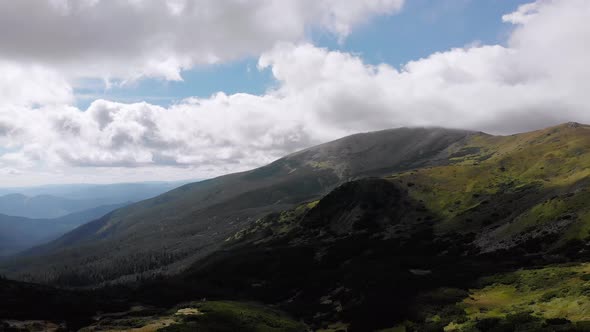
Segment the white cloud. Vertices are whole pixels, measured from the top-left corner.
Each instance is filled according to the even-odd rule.
[[[73,95],[72,88],[65,78],[54,70],[42,66],[22,64],[0,60],[0,107],[7,107],[7,105],[15,105],[28,106],[46,104],[61,104],[73,102]]]
[[[524,4],[518,7],[517,11],[502,16],[502,21],[514,24],[524,24],[526,23],[537,14],[538,10],[542,5],[538,2],[534,2],[532,3]]]
[[[512,133],[568,121],[590,122],[588,92],[590,88],[590,70],[586,63],[590,55],[590,45],[582,41],[590,40],[590,2],[583,0],[540,1],[503,19],[517,24],[506,46],[478,44],[437,53],[409,63],[398,69],[386,64],[376,66],[368,65],[358,56],[319,48],[307,43],[279,43],[260,57],[259,66],[270,68],[278,83],[277,88],[262,95],[219,93],[209,98],[191,98],[166,108],[145,103],[127,104],[97,100],[85,111],[54,104],[35,109],[22,106],[0,109],[0,142],[11,149],[0,156],[0,166],[21,172],[9,179],[19,181],[27,177],[37,179],[51,168],[55,180],[86,178],[115,181],[139,178],[164,179],[187,177],[202,178],[258,166],[298,149],[355,132],[402,126],[432,125],[490,131],[496,133]],[[343,35],[347,32],[324,22],[326,27]],[[99,168],[101,176],[93,175]]]
[[[141,0],[18,0],[20,1],[0,1],[0,58],[9,61],[26,61],[57,69],[71,77],[96,77],[110,79],[132,80],[143,77],[157,77],[169,80],[181,80],[181,72],[196,65],[222,62],[248,56],[255,56],[271,48],[276,41],[302,41],[308,29],[324,29],[342,38],[349,34],[352,28],[375,15],[396,13],[401,8],[404,0],[365,0],[361,1],[323,0],[165,0],[161,1]]]

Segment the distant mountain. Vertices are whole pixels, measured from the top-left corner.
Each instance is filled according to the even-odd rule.
[[[76,200],[47,195],[30,197],[19,194],[11,194],[0,197],[0,213],[7,215],[31,218],[54,218],[102,205],[107,204],[109,200]]]
[[[66,215],[58,218],[50,219],[32,219],[21,217],[17,217],[0,214],[0,256],[7,256],[53,240],[69,231],[70,231],[81,225],[98,218],[110,212],[128,204],[122,203],[123,204],[106,205]]]
[[[130,200],[137,200],[144,199],[150,195],[154,196],[193,181],[173,181],[163,182],[116,183],[112,184],[70,184],[48,185],[25,187],[6,187],[0,188],[0,195],[14,194],[15,193],[31,197],[34,196],[47,195],[73,199],[92,199],[113,197],[126,197]]]
[[[135,202],[156,196],[184,184],[186,182],[147,182],[145,183],[129,183],[102,185],[87,185],[83,184],[46,186],[19,188],[0,188],[0,194],[4,193],[0,198],[0,214],[33,218],[54,218],[104,205],[118,204],[131,201]]]
[[[22,263],[16,262],[9,269],[16,273],[25,272],[36,280],[67,283],[75,279],[80,283],[96,283],[116,279],[135,279],[138,275],[167,270],[176,271],[218,249],[226,238],[266,214],[290,208],[304,201],[319,198],[344,182],[368,176],[382,176],[414,168],[447,164],[451,154],[477,133],[466,131],[435,128],[403,128],[351,136],[290,155],[258,169],[186,185],[164,194],[115,211],[31,252],[49,253],[48,257],[23,259]],[[57,271],[68,266],[66,274],[44,274],[50,264]],[[91,257],[102,257],[92,261]]]

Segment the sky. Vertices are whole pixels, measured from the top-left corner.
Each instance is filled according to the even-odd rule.
[[[496,134],[512,134],[571,121],[589,123],[590,55],[590,1],[582,0],[223,0],[24,0],[0,2],[0,186],[24,186],[61,183],[103,183],[202,179],[261,166],[297,150],[354,133],[406,126],[437,126],[478,130]]]

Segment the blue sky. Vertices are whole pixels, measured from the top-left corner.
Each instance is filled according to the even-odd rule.
[[[522,4],[531,2],[524,0],[410,0],[405,2],[403,9],[397,14],[376,17],[355,29],[347,38],[340,42],[335,35],[324,30],[316,29],[308,32],[308,38],[316,46],[360,55],[365,63],[372,64],[386,63],[398,68],[409,61],[426,57],[433,53],[467,45],[473,43],[504,45],[513,25],[502,22],[502,15],[513,12]],[[127,103],[143,101],[162,106],[167,106],[188,97],[208,97],[220,91],[230,94],[241,92],[260,95],[276,84],[269,69],[257,70],[258,57],[246,57],[240,60],[213,65],[200,66],[182,73],[183,81],[169,81],[162,79],[143,79],[121,86],[114,84],[107,89],[101,80],[88,81],[85,88],[75,89],[77,106],[85,110],[91,102],[97,99],[105,99]]]

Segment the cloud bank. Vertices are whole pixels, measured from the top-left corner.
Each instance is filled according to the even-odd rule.
[[[588,92],[590,88],[590,44],[584,42],[590,39],[590,2],[583,0],[543,1],[539,0],[501,18],[515,26],[506,45],[484,45],[452,49],[410,62],[398,69],[387,64],[369,65],[356,55],[320,48],[306,42],[290,41],[276,43],[259,57],[259,67],[270,69],[278,83],[276,88],[263,95],[217,93],[209,98],[190,98],[169,107],[160,107],[146,103],[126,104],[97,99],[86,111],[65,105],[71,97],[71,87],[54,71],[22,69],[13,75],[35,77],[36,84],[50,84],[55,92],[8,98],[21,101],[0,107],[0,146],[6,147],[0,161],[5,170],[18,171],[24,176],[40,169],[72,170],[70,174],[87,175],[98,171],[107,176],[150,176],[188,177],[202,178],[259,166],[301,148],[356,132],[403,126],[438,126],[473,129],[505,134],[571,121],[590,122]],[[362,5],[355,2],[337,12],[314,17],[316,23],[342,37],[368,13],[396,10],[399,2],[370,1]],[[360,11],[357,5],[367,12],[360,16],[348,16]],[[57,97],[49,101],[47,95]]]
[[[283,0],[279,1],[263,0],[131,0],[121,1],[99,0],[21,0],[0,2],[0,58],[19,61],[26,61],[56,68],[71,77],[85,77],[110,79],[131,80],[143,77],[156,77],[171,80],[182,80],[181,71],[196,66],[228,61],[250,55],[255,56],[271,48],[277,40],[297,42],[303,40],[308,29],[318,28],[345,38],[355,26],[375,15],[395,13],[400,10],[404,0],[372,0],[352,1],[330,0]]]

